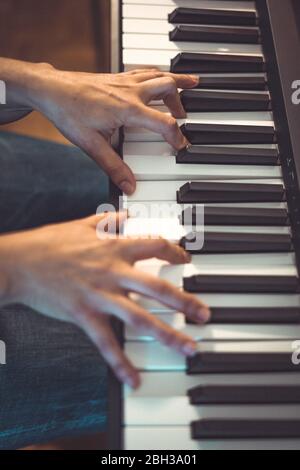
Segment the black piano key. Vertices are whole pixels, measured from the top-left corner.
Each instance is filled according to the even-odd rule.
[[[196,89],[194,90],[185,90],[181,92],[181,99],[184,109],[188,112],[203,112],[242,111],[266,111],[271,110],[271,102],[269,92],[254,92],[250,93],[241,91],[237,92],[210,90],[202,90]]]
[[[246,76],[248,75],[240,76],[215,76],[211,75],[203,76],[200,75],[200,79],[198,84],[194,89],[221,89],[244,90],[266,90],[268,85],[267,82],[267,78],[265,75],[253,76]]]
[[[241,404],[249,405],[264,404],[268,405],[279,404],[300,404],[300,386],[294,385],[265,385],[261,386],[249,385],[205,385],[192,388],[188,392],[191,405],[243,405]]]
[[[275,276],[237,275],[221,275],[208,274],[204,275],[197,275],[183,279],[184,290],[191,293],[273,293],[289,293],[291,294],[299,292],[299,279],[294,276]]]
[[[183,52],[178,54],[175,58],[171,60],[171,72],[178,73],[259,73],[265,71],[265,65],[262,55],[231,54],[229,53],[213,53],[199,52],[201,53],[193,52]]]
[[[300,372],[300,366],[293,363],[292,358],[292,352],[282,353],[247,353],[243,352],[235,353],[226,353],[222,352],[213,352],[199,353],[193,357],[187,359],[187,372],[189,375],[227,373],[255,373]]]
[[[275,166],[280,164],[278,148],[263,148],[241,147],[211,146],[205,146],[195,145],[193,146],[189,146],[177,152],[176,161],[179,164],[213,164],[254,165]]]
[[[266,420],[255,420],[247,419],[243,420],[235,419],[220,420],[216,419],[194,421],[191,427],[192,439],[196,440],[215,439],[275,439],[300,438],[300,420],[276,420],[275,416],[274,419]],[[280,447],[280,440],[279,442],[279,449]]]
[[[275,130],[273,126],[244,125],[222,124],[205,124],[187,122],[181,126],[181,130],[189,142],[193,145],[214,145],[247,144],[273,144],[277,142]]]
[[[217,307],[211,309],[212,313],[210,323],[213,324],[284,324],[300,324],[300,308],[294,307],[289,307],[279,308],[274,307],[270,308],[260,307]],[[198,324],[187,318],[186,321],[189,324]]]
[[[207,24],[216,25],[223,25],[252,26],[257,26],[258,22],[255,11],[239,10],[230,10],[199,8],[191,8],[179,7],[169,14],[169,22],[173,24],[198,24],[203,25]]]
[[[198,234],[194,232],[184,237],[180,240],[180,246],[192,254],[208,254],[231,253],[272,253],[289,252],[293,251],[293,244],[290,234],[274,234],[269,233],[265,234],[257,233],[211,232],[204,232],[204,234]],[[196,243],[200,235],[200,238],[204,237],[204,243],[202,247],[200,243]]]
[[[231,203],[272,202],[282,202],[286,200],[284,186],[280,184],[250,184],[214,182],[188,182],[181,187],[177,193],[177,201],[179,204],[192,203]]]
[[[223,43],[237,43],[256,44],[261,42],[261,38],[259,28],[255,27],[236,27],[220,26],[190,25],[184,24],[186,25],[177,25],[169,35],[170,41],[200,42]]]
[[[204,226],[218,225],[221,226],[288,226],[290,223],[287,210],[279,208],[259,208],[235,207],[209,206],[200,207],[194,206],[183,210],[181,217],[181,221],[182,225],[197,225],[197,221],[203,221],[203,212],[204,214]]]

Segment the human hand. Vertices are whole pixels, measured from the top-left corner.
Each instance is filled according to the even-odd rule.
[[[135,191],[136,185],[135,178],[131,170],[120,158],[110,144],[111,137],[115,131],[123,126],[132,127],[143,127],[162,135],[168,143],[176,149],[181,149],[188,144],[177,123],[176,118],[185,118],[186,114],[180,100],[178,88],[193,88],[198,82],[198,78],[187,75],[177,75],[156,70],[138,70],[121,74],[94,74],[70,72],[64,72],[53,69],[48,71],[46,80],[42,81],[40,86],[30,95],[32,106],[48,117],[62,133],[66,137],[73,143],[81,148],[98,163],[120,189],[127,194],[131,194]],[[159,111],[147,105],[154,100],[163,100],[165,104],[170,110],[170,114]]]
[[[134,267],[134,263],[141,260],[155,257],[173,264],[182,264],[190,261],[189,255],[181,248],[162,239],[150,240],[119,239],[107,233],[100,240],[96,235],[96,229],[100,220],[98,215],[86,219],[0,237],[0,250],[1,268],[0,287],[3,291],[2,303],[23,303],[46,315],[57,319],[71,322],[81,327],[97,347],[120,380],[136,388],[139,384],[139,375],[134,366],[125,355],[117,342],[110,324],[110,317],[116,317],[126,324],[139,330],[146,330],[159,341],[186,356],[193,355],[196,351],[196,343],[192,338],[172,328],[134,302],[129,294],[133,293],[152,298],[199,323],[205,323],[209,318],[209,308],[193,295],[181,291],[167,282],[140,271]],[[119,223],[123,222],[126,215],[109,215]]]

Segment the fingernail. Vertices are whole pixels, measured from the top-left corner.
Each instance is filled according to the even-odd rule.
[[[189,342],[185,344],[182,350],[183,350],[183,353],[188,356],[194,356],[197,352],[197,344],[193,342]]]
[[[198,76],[194,75],[190,75],[191,78],[197,83],[199,83],[200,79]]]
[[[183,149],[189,147],[190,145],[189,141],[185,138],[185,135],[184,137],[182,133],[182,137],[180,145],[179,146],[178,145],[179,149]]]
[[[134,193],[135,189],[134,185],[131,183],[127,181],[122,181],[119,186],[122,191],[126,194],[128,195],[132,195]]]
[[[207,307],[202,307],[198,310],[197,315],[198,317],[201,322],[208,322],[210,320],[211,316],[211,312],[209,308]]]

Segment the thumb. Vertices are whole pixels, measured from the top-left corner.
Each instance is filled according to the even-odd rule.
[[[88,134],[84,140],[85,144],[82,146],[84,151],[96,162],[119,188],[128,195],[133,194],[136,188],[136,180],[130,168],[122,160],[112,147],[102,135],[95,131],[87,131]]]

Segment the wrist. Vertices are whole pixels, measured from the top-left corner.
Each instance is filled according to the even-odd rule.
[[[22,106],[31,109],[37,109],[37,97],[42,89],[50,71],[55,69],[50,64],[42,63],[31,63],[7,59],[0,59],[0,79],[5,82],[6,86],[7,100],[7,104],[11,106]]]
[[[13,234],[9,235],[1,235],[0,238],[0,305],[17,302],[21,300],[18,285],[21,286],[20,280],[23,276],[22,273],[23,269],[21,268],[22,262],[21,263],[22,255],[22,244],[20,244],[20,240],[17,234]]]

